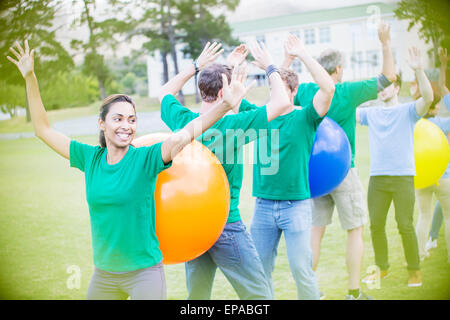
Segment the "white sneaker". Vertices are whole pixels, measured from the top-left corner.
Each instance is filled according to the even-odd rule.
[[[427,251],[425,251],[425,255],[421,255],[420,257],[420,261],[424,261],[424,259],[430,256],[430,253]]]
[[[427,251],[434,248],[437,248],[437,239],[433,240],[430,238],[432,237],[430,237],[427,242],[426,245],[425,250]]]

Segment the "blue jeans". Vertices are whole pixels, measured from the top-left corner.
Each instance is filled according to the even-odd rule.
[[[262,262],[267,279],[268,279],[272,297],[274,292],[273,288],[272,273],[274,269],[277,253],[277,249],[282,232],[284,232],[288,259],[291,271],[297,286],[297,295],[299,299],[306,300],[314,300],[320,298],[316,276],[312,268],[312,251],[310,243],[310,237],[312,222],[312,203],[311,199],[301,200],[283,201],[258,198],[256,200],[254,214],[251,225],[251,233],[257,250]]]
[[[269,299],[270,295],[268,285],[264,273],[262,265],[250,235],[242,221],[239,221],[231,223],[227,223],[221,235],[214,245],[205,253],[199,257],[185,263],[188,294],[188,299],[203,300],[210,299],[212,288],[217,267],[219,267],[225,276],[234,288],[240,299],[248,300],[253,299]]]

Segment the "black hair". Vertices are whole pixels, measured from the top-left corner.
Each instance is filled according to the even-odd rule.
[[[100,108],[100,112],[99,117],[103,122],[104,120],[105,122],[106,116],[109,112],[111,105],[117,102],[126,102],[130,103],[133,107],[134,111],[135,109],[135,105],[131,98],[128,96],[124,94],[113,94],[104,99]],[[100,130],[99,137],[99,142],[101,147],[104,148],[106,147],[106,141],[105,137],[104,132],[103,130]]]

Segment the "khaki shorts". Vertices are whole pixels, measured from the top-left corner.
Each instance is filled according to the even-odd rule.
[[[357,168],[351,168],[343,182],[332,192],[330,194],[317,198],[313,198],[313,214],[312,225],[318,227],[322,227],[331,224],[334,207],[336,206],[342,228],[346,230],[354,229],[363,226],[367,221],[367,205],[366,194],[362,186],[359,176]]]

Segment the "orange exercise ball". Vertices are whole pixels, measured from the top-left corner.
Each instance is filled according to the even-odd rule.
[[[228,216],[230,201],[230,192],[227,177],[221,164],[212,152],[198,141],[194,141],[188,145],[173,159],[172,166],[158,175],[155,192],[156,226],[156,233],[163,256],[163,264],[173,264],[185,262],[194,259],[210,249],[220,236],[225,226]],[[156,133],[146,137],[145,145],[151,145],[164,140],[171,134],[167,133]]]

